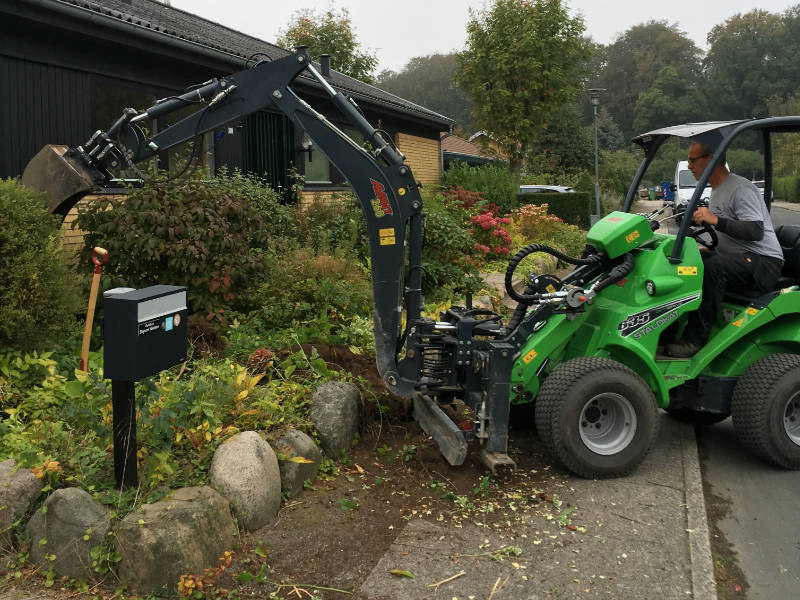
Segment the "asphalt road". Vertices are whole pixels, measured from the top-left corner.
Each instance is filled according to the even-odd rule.
[[[741,585],[743,592],[737,592],[735,579],[719,583],[729,589],[721,589],[720,597],[728,598],[735,597],[750,600],[796,598],[800,595],[800,524],[797,517],[797,509],[800,498],[800,473],[782,470],[767,464],[752,456],[740,445],[733,429],[732,423],[729,419],[721,424],[699,430],[697,434],[704,482],[710,492],[707,496],[709,520],[717,526],[732,550],[734,559],[745,580]],[[800,204],[774,203],[771,212],[774,227],[784,224],[800,225]]]
[[[793,204],[777,202],[772,205],[771,214],[774,226],[778,226],[782,224],[789,224],[800,225],[800,204]]]
[[[749,600],[771,600],[797,598],[800,593],[800,527],[798,521],[798,501],[800,497],[800,473],[783,470],[765,463],[753,456],[739,443],[730,418],[722,423],[708,428],[699,428],[697,433],[703,477],[709,491],[706,498],[710,521],[716,525],[733,550],[733,557],[746,580],[740,584],[744,591],[737,593],[735,579],[720,583],[720,598],[745,598]]]

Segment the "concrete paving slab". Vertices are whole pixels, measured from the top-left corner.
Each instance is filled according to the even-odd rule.
[[[649,457],[635,473],[625,478],[599,481],[583,480],[553,469],[553,479],[564,479],[558,494],[562,510],[575,509],[567,518],[578,530],[570,530],[557,517],[530,510],[512,532],[499,532],[473,522],[457,528],[420,519],[410,521],[361,586],[360,596],[366,600],[469,599],[516,600],[554,598],[684,599],[693,597],[709,600],[715,596],[702,489],[697,487],[699,467],[693,429],[662,414],[661,433]],[[391,570],[408,571],[414,578],[390,574]],[[689,528],[690,510],[694,528]],[[687,477],[692,485],[686,489]]]

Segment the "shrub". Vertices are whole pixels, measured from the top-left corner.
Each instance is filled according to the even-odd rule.
[[[495,214],[496,207],[483,208],[478,214],[471,216],[470,223],[472,227],[470,231],[476,241],[472,248],[485,255],[487,259],[499,259],[508,256],[512,240],[504,226],[509,224],[511,219],[507,217],[500,217]]]
[[[270,229],[279,227],[282,217],[270,224],[254,206],[247,195],[255,184],[250,180],[224,177],[206,181],[188,180],[175,187],[147,186],[132,191],[125,201],[101,198],[81,208],[76,225],[86,232],[84,253],[88,255],[93,246],[99,245],[109,250],[111,259],[105,270],[112,284],[134,287],[144,287],[158,283],[188,286],[190,309],[211,319],[222,316],[229,307],[246,304],[245,290],[259,275],[264,252],[268,245]],[[269,202],[266,193],[259,201]],[[243,187],[237,187],[244,181],[250,181]]]
[[[550,212],[556,215],[564,221],[584,229],[589,229],[589,215],[595,211],[594,205],[589,194],[584,192],[562,193],[521,194],[517,196],[519,205],[530,204],[548,204]]]
[[[461,208],[447,202],[441,195],[429,195],[424,198],[424,209],[426,215],[423,255],[422,259],[423,269],[423,292],[428,293],[434,292],[441,293],[449,288],[455,290],[478,290],[480,285],[476,263],[471,257],[475,241],[468,230],[465,223],[468,219],[468,214]]]
[[[514,237],[518,239],[520,247],[528,244],[535,243],[548,245],[570,256],[579,256],[585,246],[585,234],[574,225],[566,224],[558,217],[548,213],[548,204],[539,205],[530,204],[521,207],[512,213],[512,229]]]
[[[514,208],[516,189],[511,174],[506,165],[487,164],[479,166],[471,166],[458,160],[443,173],[443,185],[449,187],[461,186],[467,190],[482,192],[485,201],[499,206],[499,214],[507,214]]]
[[[776,177],[773,179],[774,191],[774,195],[775,199],[779,199],[784,201],[796,203],[800,202],[800,177],[796,176],[786,176],[782,177]]]
[[[240,197],[247,198],[255,211],[260,213],[266,233],[268,233],[272,242],[276,238],[296,239],[298,234],[294,206],[282,204],[280,196],[270,186],[266,180],[253,174],[243,174],[237,169],[228,176],[222,174],[212,183],[219,191],[230,190]]]
[[[293,324],[309,325],[311,333],[316,332],[316,338],[320,339],[335,333],[337,328],[344,326],[355,316],[372,314],[372,289],[367,276],[362,267],[352,258],[323,255],[315,256],[308,248],[301,248],[270,259],[267,263],[265,279],[252,295],[252,301],[262,307],[248,315],[264,332],[273,329],[286,329]]]
[[[368,236],[365,217],[358,201],[353,194],[335,194],[332,199],[325,201],[315,198],[310,205],[296,207],[295,219],[298,228],[297,245],[311,248],[316,254],[350,255],[356,257],[363,265],[367,266],[370,253]]]
[[[21,185],[16,179],[0,180],[0,287],[0,345],[24,349],[43,348],[50,342],[61,338],[76,326],[75,316],[80,306],[80,299],[74,275],[66,264],[61,244],[59,218],[44,210],[44,201],[38,193]]]

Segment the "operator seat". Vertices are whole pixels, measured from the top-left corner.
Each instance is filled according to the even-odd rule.
[[[784,256],[784,265],[779,280],[775,287],[775,291],[796,285],[800,285],[800,225],[782,225],[774,229]],[[729,302],[746,306],[763,295],[757,290],[743,290],[727,290],[723,300]],[[765,300],[762,304],[766,305],[773,295],[771,292],[765,295]]]
[[[780,225],[776,230],[776,234],[784,256],[784,264],[778,286],[781,289],[794,285],[800,285],[800,225]]]

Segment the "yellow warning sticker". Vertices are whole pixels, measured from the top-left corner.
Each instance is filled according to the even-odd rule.
[[[748,315],[752,316],[757,314],[758,313],[758,309],[752,307],[748,307],[745,311],[747,315]]]
[[[629,234],[625,237],[626,242],[630,243],[640,237],[640,233],[637,229]]]
[[[557,291],[555,287],[551,284],[548,284],[545,289],[549,293],[554,293]]]
[[[537,352],[536,351],[532,349],[522,358],[523,362],[526,364],[530,363],[537,356]]]
[[[737,327],[741,327],[742,323],[743,325],[744,318],[741,318],[737,320],[732,322],[732,326],[733,325]]]
[[[379,229],[380,245],[395,245],[395,233],[394,228],[387,228],[383,229]]]
[[[678,275],[691,276],[695,276],[699,273],[696,266],[678,266],[677,271]]]

